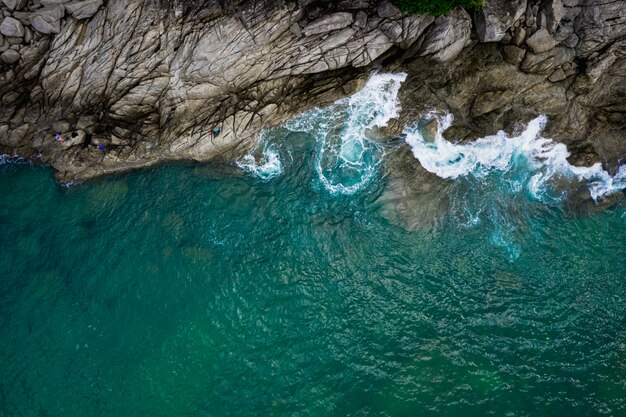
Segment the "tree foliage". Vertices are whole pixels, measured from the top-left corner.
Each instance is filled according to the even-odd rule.
[[[463,7],[469,9],[480,8],[484,0],[395,0],[393,1],[405,14],[421,14],[428,13],[435,16],[445,15],[457,7]]]

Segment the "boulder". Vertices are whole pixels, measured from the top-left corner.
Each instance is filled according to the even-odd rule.
[[[403,32],[402,27],[399,23],[393,21],[388,23],[382,24],[381,31],[394,42],[398,41],[401,37]]]
[[[23,37],[25,33],[22,23],[12,17],[5,17],[0,26],[0,33],[5,36],[10,37]]]
[[[302,31],[300,25],[296,24],[298,23],[293,23],[289,28],[292,34],[293,33],[296,37],[300,38],[302,35]]]
[[[103,4],[103,0],[87,0],[83,1],[73,1],[64,5],[68,13],[77,20],[90,18],[95,15],[98,10]]]
[[[527,53],[520,67],[523,72],[537,74],[549,74],[559,67],[566,63],[571,62],[574,58],[575,54],[573,49],[563,47],[560,47],[538,54]]]
[[[420,56],[431,56],[436,62],[447,62],[455,58],[469,41],[471,32],[471,20],[467,12],[461,8],[457,8],[453,12],[446,16],[441,16],[435,19],[434,23],[426,34],[419,53]]]
[[[557,68],[548,78],[548,80],[552,82],[558,82],[563,80],[566,79],[566,75],[562,68]]]
[[[363,29],[367,26],[367,19],[368,17],[366,13],[362,11],[360,11],[356,14],[356,18],[354,24],[355,27]]]
[[[384,1],[378,5],[377,11],[378,15],[382,18],[398,17],[402,14],[399,8],[389,1]]]
[[[27,27],[25,27],[24,30],[24,42],[28,44],[31,43],[32,39],[32,31]]]
[[[478,37],[481,42],[497,42],[501,40],[509,28],[519,19],[526,9],[527,4],[527,0],[488,0],[483,3],[482,8],[474,13],[474,19]]]
[[[1,54],[0,55],[0,60],[4,63],[10,65],[17,63],[20,59],[21,58],[20,53],[12,49],[8,49]]]
[[[576,47],[579,54],[588,54],[592,52],[600,51],[617,39],[626,36],[626,6],[626,1],[622,0],[615,1],[597,2],[590,1],[588,5],[582,8],[574,23],[574,30],[580,39]]]
[[[556,43],[554,39],[550,34],[545,28],[541,28],[531,35],[526,41],[526,43],[533,53],[537,54],[545,52],[555,47]]]
[[[61,5],[69,2],[71,0],[40,0],[40,2],[42,6]]]
[[[304,29],[305,36],[309,36],[329,32],[335,30],[342,29],[352,24],[353,20],[352,14],[347,12],[339,12],[325,16],[310,23]]]
[[[61,4],[56,6],[47,6],[38,10],[30,16],[30,22],[32,27],[37,31],[43,34],[60,33],[60,20],[64,14],[64,8]]]
[[[562,19],[564,15],[564,8],[562,0],[548,0],[541,3],[541,10],[543,13],[545,19],[544,26],[550,33],[554,33]]]
[[[524,58],[526,51],[522,48],[512,45],[506,45],[503,47],[504,57],[506,62],[515,65],[519,65]]]
[[[2,1],[6,7],[13,11],[20,10],[27,6],[28,0],[2,0]]]
[[[566,46],[571,48],[575,48],[578,44],[579,40],[578,36],[574,33],[572,33],[565,39],[564,39],[562,43]]]
[[[526,37],[526,33],[525,29],[520,26],[515,29],[514,34],[512,41],[515,45],[520,46],[524,41]]]

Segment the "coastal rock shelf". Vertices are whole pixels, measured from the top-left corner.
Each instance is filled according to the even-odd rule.
[[[549,116],[549,135],[568,144],[576,163],[602,162],[607,169],[615,169],[626,152],[626,71],[626,1],[556,0],[543,1],[489,0],[480,11],[455,10],[446,16],[405,16],[390,1],[320,2],[241,1],[222,6],[215,1],[200,2],[192,9],[133,0],[32,0],[3,0],[0,28],[0,152],[34,158],[55,167],[60,181],[68,182],[172,160],[236,159],[254,144],[259,132],[311,107],[325,105],[360,88],[372,69],[401,70],[410,74],[400,94],[403,112],[399,118],[415,118],[418,113],[435,108],[455,114],[455,125],[448,132],[462,139],[477,138],[497,127],[510,130],[540,114]],[[67,135],[78,132],[69,143],[55,141],[54,131]],[[220,136],[210,134],[213,127],[221,127]]]

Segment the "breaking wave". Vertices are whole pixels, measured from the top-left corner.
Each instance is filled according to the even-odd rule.
[[[515,190],[524,187],[532,198],[549,203],[563,194],[563,182],[578,182],[586,185],[594,201],[598,202],[614,192],[622,191],[626,186],[626,165],[622,166],[614,176],[603,170],[601,164],[597,163],[589,167],[572,166],[566,159],[570,155],[565,145],[540,136],[548,119],[543,115],[530,121],[525,130],[518,135],[510,137],[503,130],[470,143],[453,143],[445,139],[442,134],[451,125],[453,118],[451,114],[439,115],[431,112],[420,122],[405,129],[406,141],[411,147],[413,154],[424,168],[442,178],[452,179],[470,176],[477,178],[484,178],[493,173],[509,173],[514,172],[518,174],[504,178]]]
[[[336,101],[332,106],[325,108],[313,108],[285,124],[283,128],[292,133],[301,132],[313,137],[317,144],[315,167],[320,183],[332,194],[352,194],[361,189],[374,177],[380,164],[383,152],[380,146],[366,137],[366,130],[375,126],[382,127],[386,126],[389,120],[398,116],[399,106],[397,98],[401,83],[406,79],[406,73],[398,74],[376,74],[370,77],[363,89],[352,96]],[[273,178],[282,172],[282,165],[278,152],[267,147],[259,163],[251,154],[246,156],[237,163],[243,169],[263,179]],[[261,146],[268,146],[270,134],[265,131],[260,140]]]
[[[239,160],[237,161],[237,165],[243,170],[263,180],[269,180],[280,175],[283,171],[283,165],[280,158],[278,150],[272,145],[266,145],[262,150],[260,157],[258,159],[252,154],[248,154]]]

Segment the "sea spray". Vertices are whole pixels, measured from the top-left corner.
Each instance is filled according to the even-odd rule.
[[[401,83],[406,79],[406,73],[398,74],[373,74],[362,90],[351,96],[337,101],[332,106],[325,108],[313,108],[285,124],[284,128],[291,132],[303,132],[312,137],[318,145],[316,154],[315,167],[320,182],[326,190],[333,194],[352,194],[359,190],[371,180],[377,172],[383,152],[377,143],[368,139],[365,133],[368,128],[386,126],[389,120],[398,116],[399,106],[397,98]],[[271,138],[278,130],[272,130],[263,132],[258,146],[264,149],[261,158],[254,158],[255,151],[238,161],[238,165],[243,169],[260,178],[270,179],[280,174],[283,168],[279,153],[271,144]]]
[[[264,131],[261,136],[256,148],[236,162],[241,169],[263,180],[269,180],[282,174],[283,170],[283,164],[280,158],[279,152],[276,145],[269,143],[264,136],[268,133]],[[259,153],[260,149],[260,156],[256,157],[255,154]]]
[[[551,206],[559,207],[570,191],[580,185],[585,186],[594,202],[598,202],[612,193],[623,190],[626,186],[626,166],[622,166],[613,177],[598,164],[588,167],[575,167],[566,160],[569,154],[565,145],[541,136],[547,120],[545,116],[540,116],[530,121],[524,130],[518,135],[510,136],[501,131],[468,143],[453,143],[443,138],[443,133],[452,123],[453,115],[430,112],[418,123],[405,128],[404,133],[414,155],[425,169],[441,178],[454,180],[448,192],[450,201],[450,215],[460,227],[487,227],[490,231],[490,242],[503,249],[511,260],[517,259],[521,252],[519,234],[532,228],[533,218]]]
[[[626,166],[620,167],[616,175],[612,176],[597,163],[589,167],[572,166],[566,159],[570,155],[565,145],[540,136],[548,119],[542,115],[530,121],[525,130],[516,136],[510,136],[501,131],[469,143],[453,143],[443,138],[443,133],[452,123],[453,117],[449,114],[441,115],[433,112],[426,115],[425,119],[436,119],[438,123],[434,138],[426,138],[423,130],[418,124],[408,127],[404,131],[407,143],[411,146],[413,154],[424,168],[442,178],[453,179],[463,177],[486,178],[490,173],[517,171],[520,175],[507,179],[508,185],[514,188],[525,186],[531,197],[544,202],[550,202],[559,191],[557,185],[563,180],[585,183],[594,201],[598,202],[612,193],[622,191],[626,186]]]

